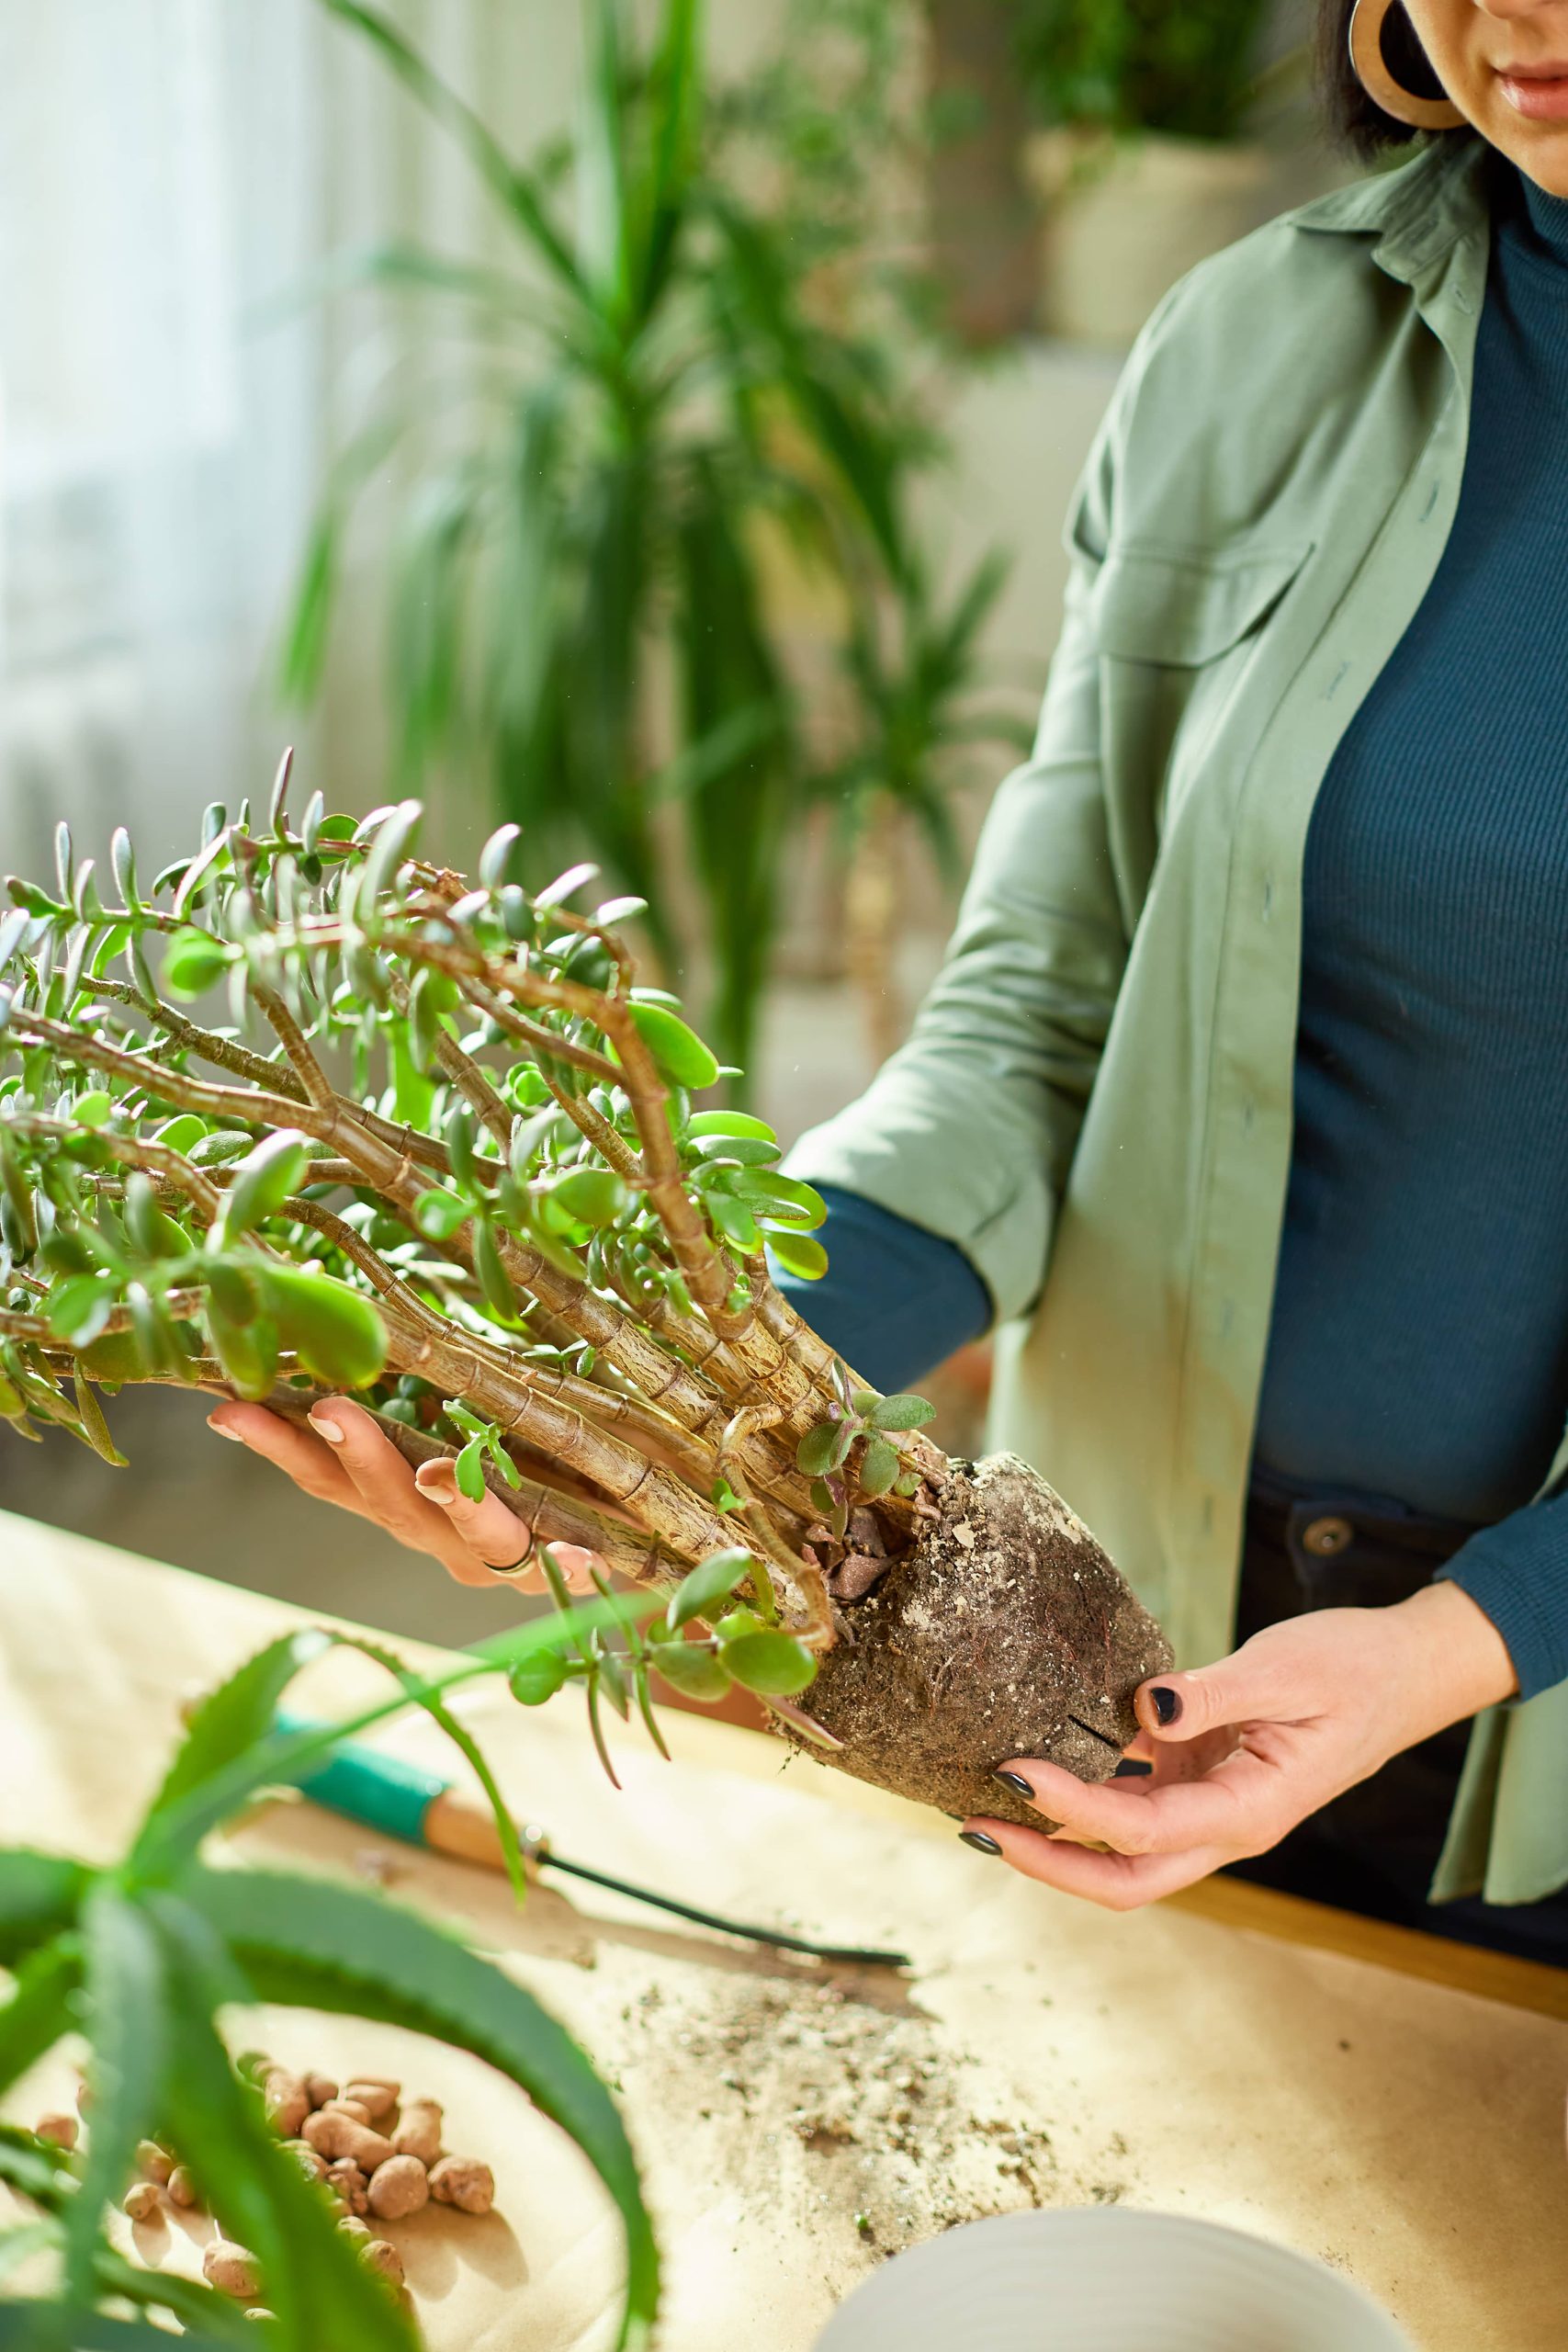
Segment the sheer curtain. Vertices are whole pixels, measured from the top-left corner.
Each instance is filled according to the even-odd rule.
[[[53,820],[62,813],[96,848],[129,816],[150,865],[182,844],[193,808],[255,786],[278,729],[257,683],[299,543],[315,472],[321,325],[309,311],[263,328],[261,304],[302,274],[323,237],[318,140],[320,12],[307,0],[0,0],[0,859],[14,871],[47,864]]]

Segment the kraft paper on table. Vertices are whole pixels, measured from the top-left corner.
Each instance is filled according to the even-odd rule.
[[[667,2352],[807,2352],[833,2306],[889,2253],[962,2219],[1018,2207],[1119,2200],[1225,2222],[1344,2267],[1396,2316],[1423,2352],[1541,2352],[1568,2339],[1568,2173],[1562,2136],[1568,2024],[1165,1907],[1118,1919],[1032,1886],[958,1844],[951,1828],[725,1726],[675,1719],[670,1766],[637,1734],[612,1737],[624,1792],[601,1778],[573,1699],[526,1713],[488,1683],[462,1702],[517,1814],[545,1825],[563,1853],[739,1917],[912,1952],[909,1976],[819,1967],[732,1943],[560,1878],[535,1888],[519,1916],[504,1880],[399,1847],[390,1893],[459,1925],[528,1984],[580,2038],[620,2095],[665,2253]],[[109,1857],[161,1774],[185,1698],[298,1618],[284,1606],[0,1515],[0,1839]],[[434,2210],[394,2228],[431,2352],[600,2352],[610,2344],[621,2241],[614,2211],[578,2153],[503,2080],[461,2053],[356,2020],[268,2011],[244,2038],[337,2076],[388,2072],[446,2105],[448,2145],[493,2164],[498,2211],[483,2221]],[[363,1871],[373,1834],[297,1802],[273,1804],[220,1842],[255,1863]],[[311,1669],[297,1702],[333,1713],[378,1689],[375,1669],[338,1656]],[[124,2236],[145,2259],[197,2268],[208,2225],[187,2220]],[[389,1748],[456,1774],[459,1761],[423,1717],[379,1732]],[[21,2085],[6,2110],[26,2120],[71,2097],[70,2069],[58,2063]]]

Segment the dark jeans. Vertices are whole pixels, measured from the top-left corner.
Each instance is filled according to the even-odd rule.
[[[1537,1960],[1568,1967],[1568,1890],[1532,1905],[1500,1906],[1472,1898],[1433,1906],[1426,1899],[1466,1753],[1470,1725],[1465,1722],[1398,1756],[1375,1775],[1311,1817],[1272,1851],[1234,1866],[1232,1874],[1346,1909]],[[1237,1624],[1238,1644],[1267,1624],[1319,1608],[1389,1606],[1417,1591],[1474,1530],[1450,1522],[1369,1509],[1351,1498],[1295,1498],[1259,1479],[1249,1502]]]

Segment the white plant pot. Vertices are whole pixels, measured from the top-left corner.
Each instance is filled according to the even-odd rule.
[[[1036,134],[1024,147],[1024,174],[1043,201],[1042,326],[1051,335],[1096,345],[1123,347],[1131,342],[1165,292],[1194,265],[1257,228],[1290,199],[1276,154],[1261,145],[1213,143],[1149,133],[1121,141],[1066,128]]]
[[[898,2256],[851,2294],[818,2340],[817,2352],[1414,2352],[1405,2335],[1358,2287],[1328,2267],[1277,2245],[1189,2217],[1115,2208],[1015,2212],[968,2224]]]

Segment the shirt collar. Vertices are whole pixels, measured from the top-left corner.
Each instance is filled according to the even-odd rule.
[[[1431,144],[1406,164],[1338,190],[1302,209],[1295,216],[1296,226],[1311,232],[1370,235],[1376,239],[1371,257],[1393,277],[1411,286],[1427,277],[1463,238],[1486,228],[1489,210],[1485,183],[1493,152],[1480,138],[1444,139]]]

